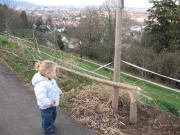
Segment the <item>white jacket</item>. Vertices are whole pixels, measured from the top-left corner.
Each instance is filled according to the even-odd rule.
[[[58,106],[59,104],[60,98],[60,94],[62,93],[61,89],[57,86],[56,81],[53,79],[49,79],[43,76],[42,76],[39,72],[35,74],[32,79],[32,85],[34,86],[35,96],[36,94],[37,103],[40,109],[45,109],[49,108],[51,103],[54,101],[55,101],[55,105],[53,106]]]

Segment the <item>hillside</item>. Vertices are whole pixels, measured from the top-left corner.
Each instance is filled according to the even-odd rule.
[[[30,86],[32,77],[35,72],[34,67],[34,60],[45,59],[49,59],[54,61],[59,64],[74,70],[94,76],[101,78],[108,79],[112,80],[113,76],[113,72],[106,69],[102,69],[95,73],[96,72],[92,72],[100,66],[84,61],[80,61],[78,57],[72,56],[71,54],[67,53],[51,48],[41,45],[39,47],[41,53],[39,55],[35,50],[34,44],[23,41],[18,40],[15,38],[8,38],[5,36],[0,36],[0,51],[1,59],[5,60],[12,69],[19,75],[24,78],[25,82]],[[136,85],[143,89],[142,93],[153,98],[153,100],[149,100],[149,99],[141,95],[137,95],[137,99],[139,99],[139,104],[138,111],[143,113],[138,117],[141,122],[141,127],[143,122],[147,121],[147,119],[151,119],[151,122],[158,117],[162,117],[157,113],[161,113],[164,118],[168,117],[173,119],[167,126],[168,128],[173,123],[178,122],[179,118],[163,111],[142,105],[140,102],[144,101],[149,104],[160,108],[175,115],[179,116],[178,110],[180,110],[180,102],[179,104],[180,95],[179,93],[173,92],[166,89],[149,84],[135,79],[131,77],[125,75],[121,75],[121,82]],[[81,92],[83,90],[87,90],[90,84],[90,91],[94,89],[94,90],[98,90],[102,87],[102,89],[107,89],[111,91],[108,87],[104,86],[98,87],[92,88],[91,85],[93,86],[97,84],[99,86],[99,84],[87,79],[62,71],[58,69],[57,72],[57,81],[59,85],[63,90],[64,92],[68,92],[73,90]],[[81,102],[81,97],[86,97],[84,92],[85,95],[80,96],[76,95],[73,95],[74,98],[71,97],[70,99],[78,99],[76,100],[70,100],[66,98],[62,100],[62,105],[67,108],[68,108],[77,116],[77,121],[79,116],[77,114],[80,110],[77,110],[77,112],[73,112],[73,108],[78,109],[76,103],[79,104],[78,98]],[[175,126],[170,132],[175,133],[179,127]],[[106,132],[110,128],[103,127],[106,129],[100,131]],[[102,104],[108,104],[107,99],[101,101],[105,102]],[[124,113],[127,121],[128,111]],[[93,97],[98,100],[98,94]],[[159,119],[161,123],[166,119]],[[155,111],[151,111],[149,115],[145,115],[151,110]],[[92,123],[88,126],[93,128]],[[153,123],[150,123],[145,126],[149,126]],[[128,105],[124,108],[128,109]],[[144,130],[143,126],[140,130]],[[129,126],[128,125],[126,130],[128,130]],[[124,122],[126,125],[128,121]],[[167,132],[166,130],[162,132]],[[147,108],[143,110],[143,108]],[[92,93],[89,94],[92,95]]]
[[[15,6],[16,7],[20,7],[29,8],[39,6],[35,4],[30,2],[18,0],[7,0],[9,1],[0,0],[1,5],[2,4],[6,4],[11,7],[11,6],[14,7]]]

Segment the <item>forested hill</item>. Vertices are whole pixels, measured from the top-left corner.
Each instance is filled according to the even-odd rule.
[[[27,8],[39,6],[35,4],[30,2],[15,0],[0,0],[0,3],[3,4],[11,5],[12,7],[16,6],[14,7],[26,7]]]

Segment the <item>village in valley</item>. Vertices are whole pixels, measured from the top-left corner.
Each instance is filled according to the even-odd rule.
[[[54,31],[63,32],[65,31],[67,27],[75,27],[75,28],[79,26],[82,18],[86,18],[87,12],[86,7],[75,7],[71,6],[59,7],[53,7],[43,6],[41,7],[34,7],[30,8],[18,7],[14,8],[18,11],[22,11],[25,10],[27,14],[27,15],[32,16],[36,18],[41,18],[43,22],[40,26],[41,29],[47,30],[52,33]],[[127,28],[123,28],[123,34],[125,38],[130,37],[136,39],[140,39],[141,37],[140,36],[142,32],[143,32],[146,25],[146,23],[148,19],[148,14],[146,10],[147,9],[137,8],[125,8],[123,12],[123,16],[137,23]],[[70,49],[78,48],[81,41],[76,37],[71,37],[68,41],[67,37],[63,36],[62,40],[66,46]],[[130,47],[132,45],[129,43],[125,43],[121,45],[126,48]],[[105,12],[98,13],[105,17],[107,17],[107,13]],[[52,43],[48,42],[47,43],[47,44],[52,45]],[[113,17],[115,17],[115,14],[113,14]],[[47,20],[51,20],[48,22],[47,24]]]

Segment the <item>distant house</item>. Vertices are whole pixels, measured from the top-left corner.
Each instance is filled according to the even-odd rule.
[[[68,46],[69,49],[74,49],[79,47],[80,41],[79,39],[75,38],[71,38]]]
[[[47,26],[43,24],[44,25],[40,25],[41,30],[42,29],[46,29],[47,27]]]
[[[58,32],[64,32],[65,31],[65,27],[64,27],[60,29],[57,29]]]
[[[123,48],[127,49],[131,47],[133,45],[130,43],[123,43],[121,47],[122,48]]]
[[[144,21],[145,19],[140,17],[135,19],[137,20],[136,21],[140,23],[144,23]]]
[[[141,29],[143,32],[145,30],[146,26],[142,26]]]
[[[36,23],[35,25],[34,23],[32,27],[34,28],[32,29],[34,29],[38,28],[37,27]]]
[[[68,44],[69,43],[68,39],[64,36],[63,35],[62,40],[65,44]]]
[[[47,25],[47,29],[49,29],[50,31],[51,27],[50,25],[49,25]]]
[[[132,26],[130,29],[131,32],[140,32],[144,31],[146,26]]]
[[[132,26],[130,29],[131,32],[141,32],[141,27],[139,26]]]
[[[76,19],[76,21],[80,22],[81,18],[79,17],[74,18]]]
[[[73,26],[76,27],[78,27],[79,24],[77,22],[73,22]]]

